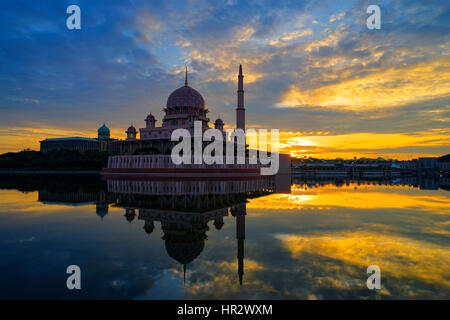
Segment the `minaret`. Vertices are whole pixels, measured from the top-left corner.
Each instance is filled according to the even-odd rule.
[[[236,120],[236,127],[237,129],[241,129],[245,131],[245,115],[244,100],[243,79],[244,77],[242,71],[242,65],[240,65],[239,68],[238,82],[237,99]]]

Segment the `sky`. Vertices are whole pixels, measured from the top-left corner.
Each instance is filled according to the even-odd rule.
[[[184,84],[184,65],[189,67],[189,84],[204,96],[212,122],[220,116],[228,127],[234,127],[238,65],[242,64],[245,77],[245,101],[247,128],[280,129],[281,150],[295,156],[326,158],[379,157],[405,159],[450,154],[450,4],[440,0],[341,1],[337,0],[221,0],[146,1],[142,0],[52,1],[43,2],[19,0],[9,0],[0,4],[0,102],[0,153],[30,148],[38,150],[41,139],[65,136],[83,136],[96,137],[98,127],[105,123],[115,138],[125,138],[125,130],[132,123],[139,128],[145,127],[144,119],[150,113],[154,114],[160,125],[167,98],[172,91]],[[70,30],[66,28],[67,8],[72,3],[81,8],[81,30]],[[371,3],[381,7],[381,30],[368,30],[366,9]]]

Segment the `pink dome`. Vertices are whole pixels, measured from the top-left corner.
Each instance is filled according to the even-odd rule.
[[[128,132],[136,132],[136,128],[134,126],[130,126],[127,131]]]
[[[186,85],[177,89],[171,93],[167,101],[167,107],[196,107],[200,109],[205,109],[206,107],[205,101],[200,93],[194,89]]]
[[[151,121],[155,120],[155,117],[151,114],[149,114],[146,119],[146,120]]]

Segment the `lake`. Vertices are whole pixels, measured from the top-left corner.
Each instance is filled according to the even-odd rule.
[[[450,191],[438,178],[425,182],[413,178],[393,181],[302,180],[293,178],[289,188],[280,188],[271,179],[207,180],[186,179],[181,181],[170,179],[102,180],[96,175],[37,175],[27,176],[0,177],[0,299],[418,299],[450,299]],[[367,269],[372,264],[381,269],[381,290],[369,290],[366,285]],[[68,265],[79,265],[81,272],[81,290],[67,290]]]

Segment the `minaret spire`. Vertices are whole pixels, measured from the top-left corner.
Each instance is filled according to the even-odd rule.
[[[185,86],[188,86],[188,69],[186,65],[185,70]]]
[[[239,65],[238,86],[237,95],[237,99],[236,120],[236,127],[237,129],[241,129],[245,131],[245,118],[244,97],[244,84],[243,80],[244,78],[242,70],[242,65]]]

